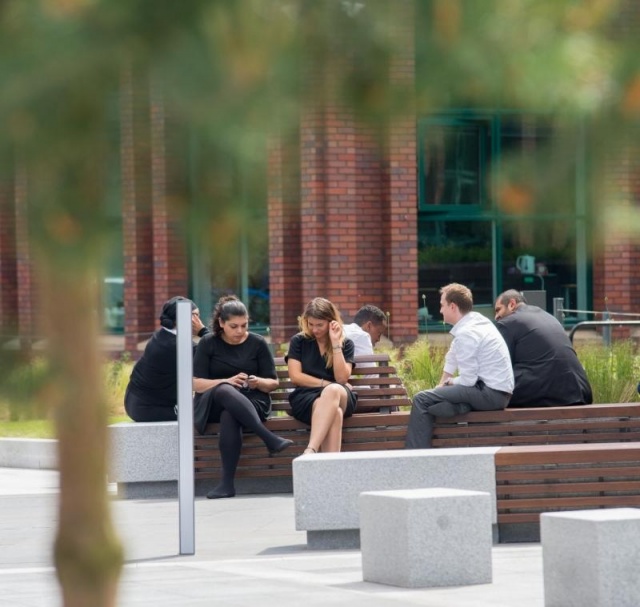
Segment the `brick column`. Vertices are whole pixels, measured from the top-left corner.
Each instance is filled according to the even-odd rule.
[[[597,310],[607,310],[615,312],[640,313],[640,246],[638,242],[637,227],[630,218],[629,227],[618,223],[612,226],[606,220],[607,207],[598,211],[602,214],[596,221],[602,227],[604,215],[606,229],[598,230],[601,234],[594,265],[594,297],[593,308]],[[603,196],[604,201],[615,196],[619,212],[624,213],[627,209],[631,218],[640,211],[640,165],[633,154],[627,151],[623,154],[613,154],[608,172],[609,180],[607,191]],[[639,333],[626,328],[617,328],[613,330],[616,337],[627,337],[633,333]]]
[[[276,348],[290,339],[297,329],[297,319],[302,307],[302,293],[300,279],[302,273],[300,231],[300,179],[299,166],[300,162],[298,140],[293,141],[282,136],[273,136],[269,142],[268,159],[268,194],[270,317],[271,340]]]
[[[18,165],[16,171],[15,194],[15,229],[16,251],[17,297],[18,330],[20,337],[20,347],[26,350],[30,350],[34,342],[38,337],[35,309],[37,298],[37,287],[35,283],[34,268],[30,244],[27,204],[28,190],[28,178],[26,170],[23,165]]]
[[[389,293],[391,334],[395,342],[413,341],[417,333],[418,284],[417,249],[417,160],[416,152],[417,130],[413,94],[415,82],[415,60],[413,19],[414,3],[408,0],[393,3],[393,10],[402,13],[402,24],[395,33],[395,39],[403,42],[396,44],[396,52],[389,63],[391,98],[397,101],[393,104],[388,137],[389,146],[387,171],[388,187],[387,211],[385,218],[387,244],[385,270],[388,288],[393,289],[393,293]]]
[[[148,79],[130,67],[123,72],[121,88],[121,146],[124,268],[125,284],[124,288],[125,308],[125,351],[137,353],[137,343],[145,339],[155,330],[157,313],[154,298],[153,258],[151,200],[152,196],[151,173],[151,144]]]
[[[343,72],[344,63],[356,60],[348,55],[332,56],[330,52],[321,59],[304,57],[303,66],[309,98],[304,103],[300,124],[300,265],[289,265],[287,273],[292,288],[285,293],[278,293],[284,283],[282,264],[284,237],[274,226],[284,227],[282,206],[273,194],[277,189],[270,183],[269,214],[272,256],[270,273],[272,321],[281,321],[280,310],[284,303],[291,316],[294,299],[298,315],[307,301],[316,296],[323,296],[333,300],[347,321],[363,303],[372,303],[391,313],[391,338],[401,342],[413,340],[417,332],[417,266],[416,125],[413,103],[405,104],[402,114],[389,117],[387,125],[366,125],[357,113],[357,108],[347,107],[340,99],[340,91],[335,89],[336,75]],[[402,30],[396,34],[402,41],[402,49],[390,64],[387,76],[391,95],[405,99],[413,94],[414,75],[412,2],[406,1],[399,9],[395,3],[391,9],[406,12]],[[285,215],[293,222],[294,212]]]
[[[0,176],[0,345],[13,338],[17,335],[18,310],[18,293],[16,247],[16,233],[15,182],[14,167],[8,157],[2,164],[2,172]]]
[[[184,162],[185,154],[179,154],[181,146],[177,135],[178,129],[166,117],[161,91],[154,85],[151,90],[150,120],[151,124],[151,183],[153,251],[153,284],[154,318],[159,315],[159,311],[166,300],[177,295],[188,296],[188,272],[185,235],[179,226],[185,206]]]

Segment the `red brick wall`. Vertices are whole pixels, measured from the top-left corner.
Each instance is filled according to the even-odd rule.
[[[611,166],[608,171],[609,181],[605,190],[605,201],[595,201],[606,206],[597,209],[599,228],[595,228],[599,236],[594,263],[593,281],[594,309],[640,314],[640,246],[638,242],[638,226],[630,225],[628,230],[626,225],[616,224],[615,230],[603,221],[609,208],[606,204],[606,197],[615,196],[616,204],[640,211],[640,165],[635,155],[627,152],[619,155],[612,154]],[[625,329],[615,329],[615,337],[627,337],[632,331]],[[606,225],[606,230],[601,229]]]
[[[300,233],[300,179],[299,168],[300,160],[297,139],[283,137],[273,137],[269,144],[268,171],[268,202],[270,293],[270,320],[273,343],[278,347],[296,331],[297,317],[300,313],[302,304],[300,277],[302,271]]]
[[[389,135],[389,155],[386,176],[388,181],[387,254],[385,273],[392,291],[390,301],[390,313],[391,337],[396,342],[411,342],[417,335],[418,284],[417,247],[417,156],[416,152],[417,136],[415,109],[411,93],[415,79],[415,63],[413,14],[414,6],[412,2],[393,3],[393,10],[403,13],[405,26],[395,34],[397,39],[402,39],[405,43],[391,60],[390,75],[392,97],[398,105],[393,106]]]
[[[17,333],[18,309],[17,260],[16,255],[16,239],[15,186],[13,170],[13,166],[4,166],[0,181],[0,344],[14,337]]]
[[[156,315],[153,282],[153,255],[151,205],[151,164],[148,81],[143,75],[128,68],[123,74],[121,89],[121,157],[123,222],[125,323],[125,350],[135,354],[138,342],[148,338],[156,326]]]
[[[185,172],[183,165],[184,154],[180,154],[181,149],[177,127],[167,121],[161,93],[156,87],[152,90],[151,109],[151,157],[153,257],[154,302],[155,318],[166,300],[177,295],[187,296],[188,270],[184,232],[180,228],[177,214],[185,207],[186,185],[183,179]]]
[[[121,88],[121,154],[125,295],[125,350],[136,354],[139,343],[146,340],[157,327],[160,308],[167,299],[175,295],[187,295],[188,275],[184,238],[178,227],[178,221],[171,210],[177,196],[184,196],[184,185],[179,177],[184,174],[179,162],[172,164],[169,160],[173,148],[167,133],[167,121],[160,91],[150,84],[147,76],[130,69],[123,73]]]
[[[282,179],[277,179],[285,170],[282,149],[275,149],[272,154],[269,202],[271,325],[273,340],[278,344],[288,340],[295,331],[295,320],[308,300],[318,296],[330,298],[348,321],[363,303],[372,303],[391,313],[391,338],[397,342],[411,341],[416,337],[417,276],[416,125],[413,105],[406,106],[385,128],[366,126],[352,110],[326,95],[308,100],[300,121],[299,157],[300,161],[299,209],[292,205],[283,213]],[[406,45],[401,54],[393,58],[387,78],[391,96],[399,90],[410,98],[414,79],[414,62],[412,2],[394,3],[395,10],[407,11],[402,35]],[[331,57],[321,67],[308,62],[302,67],[311,83],[323,82],[320,90],[332,91],[334,74],[346,57]],[[286,284],[282,263],[287,254],[283,251],[284,231],[297,221],[300,226],[300,266],[291,264]],[[281,315],[279,307],[286,303],[286,311]]]
[[[29,349],[38,337],[36,318],[37,287],[34,278],[34,268],[28,236],[29,230],[27,211],[28,183],[28,177],[25,168],[20,166],[16,170],[15,195],[15,205],[16,213],[15,228],[16,250],[16,267],[18,291],[17,296],[18,318],[18,328],[20,336],[21,347]]]

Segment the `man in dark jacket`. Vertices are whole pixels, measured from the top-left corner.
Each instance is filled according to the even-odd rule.
[[[514,372],[515,388],[508,407],[555,406],[589,404],[593,402],[592,391],[585,371],[580,362],[564,329],[555,317],[538,307],[527,305],[524,297],[519,291],[507,290],[498,297],[495,304],[495,316],[497,327],[508,346]]]

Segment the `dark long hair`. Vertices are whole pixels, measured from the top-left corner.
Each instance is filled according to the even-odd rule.
[[[192,311],[198,308],[196,304],[190,299],[180,296],[176,296],[165,302],[162,308],[161,313],[159,318],[161,326],[162,326],[168,329],[174,329],[176,326],[177,303],[183,301],[190,302]]]
[[[213,311],[211,323],[211,329],[214,335],[219,336],[223,331],[219,321],[220,319],[225,322],[229,320],[231,317],[240,316],[248,318],[248,312],[246,307],[243,302],[234,295],[225,295],[219,299]]]

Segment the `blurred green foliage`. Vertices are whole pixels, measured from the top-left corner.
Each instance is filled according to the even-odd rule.
[[[248,226],[249,247],[267,250],[266,231],[259,209],[264,206],[269,146],[274,135],[299,141],[299,124],[305,113],[333,103],[373,130],[384,143],[389,123],[396,115],[418,117],[453,108],[477,112],[501,110],[544,117],[555,137],[533,154],[504,156],[496,188],[501,206],[516,216],[561,208],[569,199],[561,186],[575,161],[576,141],[584,141],[589,160],[588,188],[593,205],[593,238],[606,231],[637,237],[640,226],[639,210],[625,181],[607,179],[622,159],[637,156],[637,144],[631,135],[640,122],[640,17],[630,0],[418,0],[155,0],[4,0],[0,5],[0,173],[18,175],[28,202],[30,244],[38,258],[70,274],[80,266],[100,269],[109,233],[106,217],[107,175],[114,116],[124,113],[132,95],[134,112],[160,112],[187,135],[174,160],[181,163],[196,138],[200,155],[189,186],[196,195],[171,195],[171,209],[187,233],[202,243],[201,254],[215,260],[218,273],[235,274],[235,244],[242,226]],[[414,59],[415,77],[408,73]]]
[[[629,340],[614,341],[610,347],[589,344],[580,346],[577,350],[580,360],[585,368],[593,390],[594,402],[599,403],[615,403],[636,402],[640,400],[637,388],[640,378],[640,357],[637,352],[636,344]]]

